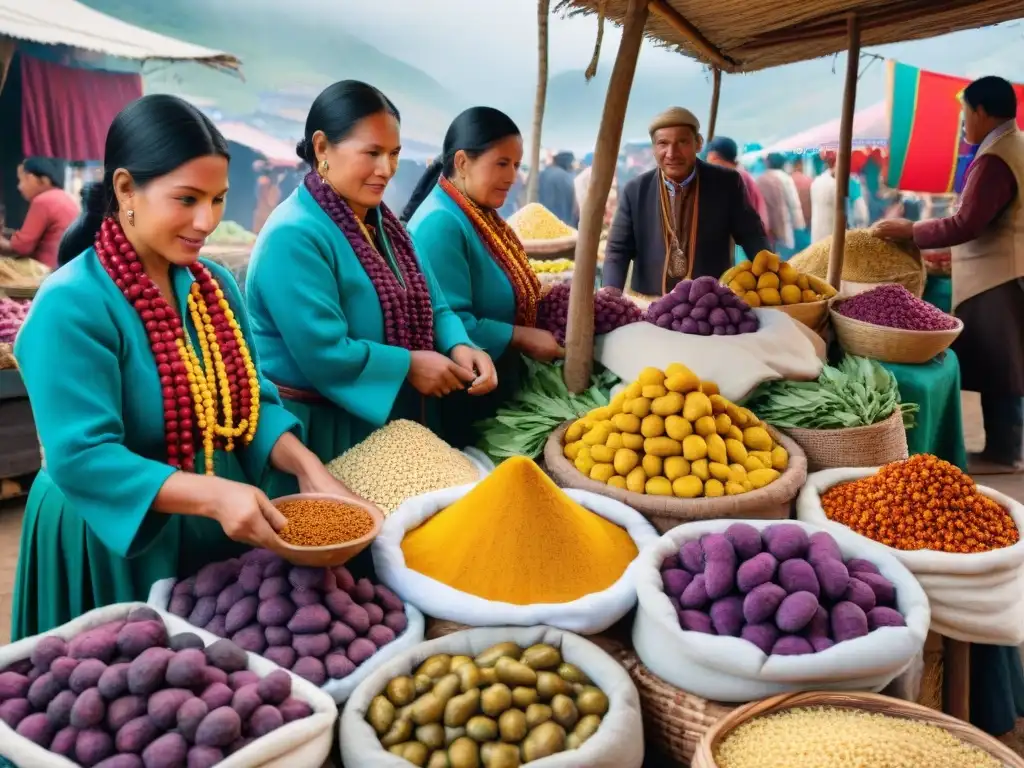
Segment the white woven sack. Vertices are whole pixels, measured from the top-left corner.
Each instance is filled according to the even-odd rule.
[[[681,629],[675,610],[663,590],[660,566],[666,557],[678,551],[683,542],[711,533],[720,533],[736,522],[744,522],[760,530],[778,524],[797,524],[811,532],[819,528],[803,523],[756,520],[733,521],[712,520],[684,524],[673,529],[641,553],[637,576],[638,608],[633,630],[633,645],[640,660],[659,677],[674,686],[707,699],[725,702],[747,702],[782,693],[809,690],[880,691],[911,666],[923,647],[928,631],[930,615],[927,597],[911,573],[892,556],[868,546],[847,531],[831,532],[845,557],[870,559],[896,587],[897,607],[906,619],[906,627],[883,627],[862,638],[841,642],[822,652],[796,656],[768,656],[751,643],[740,638],[711,635]]]
[[[632,609],[636,601],[634,577],[637,560],[631,563],[623,575],[609,588],[568,603],[523,605],[490,601],[455,589],[407,567],[401,545],[406,532],[413,529],[469,492],[473,486],[461,486],[424,495],[408,500],[387,518],[372,546],[373,559],[378,578],[404,600],[417,606],[428,616],[473,626],[522,626],[547,625],[585,634],[596,634],[610,627]],[[640,513],[620,502],[591,492],[564,489],[570,497],[588,509],[622,527],[630,534],[639,550],[658,539],[658,533]]]
[[[308,766],[319,767],[328,758],[333,742],[333,726],[337,716],[337,707],[330,697],[302,678],[292,675],[292,696],[307,702],[314,712],[310,717],[291,722],[254,742],[218,763],[218,768],[298,768]],[[99,625],[124,618],[132,608],[139,607],[142,603],[125,603],[98,608],[48,632],[0,647],[0,669],[27,657],[42,637],[53,635],[66,639]],[[77,768],[77,763],[42,748],[21,737],[0,720],[0,753],[22,768]],[[158,610],[170,635],[186,631],[196,633],[208,645],[220,638],[196,628],[175,616]],[[263,677],[278,669],[272,662],[250,653],[248,669]]]
[[[868,476],[878,472],[877,468],[837,468],[810,474],[797,500],[798,519],[823,527],[832,533],[843,531],[856,536],[877,551],[887,552],[904,564],[917,578],[929,599],[932,611],[931,629],[941,635],[966,642],[1011,646],[1024,644],[1024,605],[1020,602],[1024,589],[1024,536],[1016,545],[987,552],[967,554],[949,553],[930,550],[901,551],[861,536],[843,525],[828,519],[821,505],[820,494],[834,485]],[[990,488],[979,485],[978,490],[1006,508],[1020,531],[1024,532],[1024,505]]]
[[[639,695],[629,675],[621,665],[599,647],[580,636],[549,627],[494,627],[461,631],[422,644],[378,669],[356,689],[343,710],[339,728],[342,760],[344,764],[364,768],[408,768],[409,762],[386,752],[365,717],[373,698],[381,692],[393,677],[411,674],[426,658],[439,653],[474,656],[500,642],[514,642],[524,648],[539,643],[546,643],[559,648],[565,661],[577,665],[609,698],[609,709],[597,731],[581,747],[531,762],[529,768],[641,768],[644,755],[644,740]]]
[[[625,382],[635,381],[641,370],[649,366],[661,369],[672,363],[683,363],[702,379],[716,382],[722,395],[731,401],[740,401],[762,382],[776,379],[813,380],[820,375],[823,364],[813,343],[801,328],[802,324],[781,311],[754,309],[760,324],[757,332],[730,336],[703,336],[680,333],[645,322],[630,324],[595,338],[594,358]]]
[[[343,704],[355,688],[378,666],[422,642],[425,636],[425,619],[422,613],[409,603],[405,603],[407,626],[405,630],[393,640],[356,668],[352,674],[340,680],[330,679],[318,689],[331,697],[337,704]],[[175,579],[166,579],[153,583],[146,603],[162,612],[167,612]],[[178,620],[187,623],[184,618]],[[188,625],[193,630],[197,629]]]

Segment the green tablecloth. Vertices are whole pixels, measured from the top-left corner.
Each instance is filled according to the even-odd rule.
[[[942,276],[928,275],[924,292],[922,298],[929,303],[947,313],[951,313],[952,301],[952,281],[950,276]]]
[[[946,460],[966,470],[967,460],[962,419],[960,392],[960,371],[957,357],[951,349],[929,362],[921,365],[882,363],[897,378],[902,401],[917,403],[920,407],[915,426],[907,432],[909,454],[928,453]]]

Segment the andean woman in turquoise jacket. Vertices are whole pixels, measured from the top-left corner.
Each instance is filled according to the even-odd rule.
[[[15,352],[30,399],[46,462],[32,487],[24,518],[13,608],[13,640],[47,630],[98,606],[145,599],[154,580],[192,574],[204,564],[234,556],[247,544],[265,547],[285,521],[257,485],[272,467],[295,476],[303,490],[348,493],[300,442],[301,426],[281,405],[275,390],[261,375],[239,291],[227,270],[198,258],[203,242],[220,221],[228,185],[228,145],[209,119],[189,104],[172,96],[150,95],[131,103],[113,120],[106,140],[104,181],[95,187],[73,237],[66,237],[61,248],[85,251],[44,283],[16,340]]]
[[[358,81],[343,81],[328,87],[312,104],[298,152],[312,168],[298,189],[273,212],[255,244],[247,275],[246,294],[256,342],[267,376],[278,386],[287,407],[307,427],[307,445],[326,463],[390,420],[402,417],[432,423],[432,399],[463,390],[475,396],[491,392],[498,382],[488,354],[472,344],[459,317],[448,306],[428,265],[420,262],[404,229],[381,199],[396,169],[400,150],[400,120],[398,110],[379,90]]]
[[[535,327],[541,287],[518,237],[498,214],[516,180],[523,153],[523,141],[518,127],[507,115],[491,107],[473,107],[457,116],[445,135],[441,157],[431,165],[421,179],[403,214],[421,258],[430,265],[448,302],[462,320],[472,341],[496,360],[500,384],[498,390],[486,398],[450,397],[444,404],[445,433],[465,443],[476,442],[472,423],[487,417],[518,387],[522,372],[521,354],[545,362],[561,357],[563,351],[552,333]]]

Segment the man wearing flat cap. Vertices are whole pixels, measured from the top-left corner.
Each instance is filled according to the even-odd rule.
[[[654,118],[649,130],[658,167],[630,181],[620,192],[619,204],[608,238],[603,269],[603,284],[623,291],[629,267],[632,263],[631,293],[647,297],[659,297],[670,291],[680,280],[708,275],[718,277],[733,265],[732,240],[743,249],[749,259],[769,246],[761,219],[751,204],[743,180],[735,170],[714,166],[697,159],[703,143],[697,118],[687,109],[674,107]]]

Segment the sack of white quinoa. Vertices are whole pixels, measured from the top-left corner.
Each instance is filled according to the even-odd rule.
[[[891,555],[876,550],[849,532],[832,532],[832,541],[809,538],[821,529],[804,523],[755,520],[712,520],[679,525],[643,551],[638,560],[637,585],[638,608],[633,630],[634,649],[645,666],[672,686],[713,701],[747,702],[783,693],[810,690],[880,691],[911,666],[923,647],[929,627],[928,601],[912,574]],[[847,596],[851,567],[875,568],[889,594],[885,608],[865,611],[858,596]]]
[[[575,634],[544,626],[528,627],[497,627],[460,631],[422,644],[379,668],[354,691],[343,711],[339,729],[339,739],[343,764],[365,768],[408,768],[410,762],[387,751],[367,719],[371,703],[395,677],[410,675],[427,659],[437,654],[475,656],[500,643],[514,643],[523,649],[539,644],[554,645],[565,662],[575,666],[607,697],[608,709],[596,731],[577,748],[572,748],[531,761],[529,765],[536,768],[641,768],[644,756],[643,726],[638,692],[624,667],[595,644]]]
[[[821,495],[834,486],[874,475],[880,468],[832,468],[811,474],[797,500],[797,519],[833,531],[853,534],[874,550],[892,555],[912,572],[927,595],[931,606],[931,629],[940,635],[967,642],[1011,646],[1024,644],[1024,607],[1020,599],[1024,591],[1024,538],[1011,546],[971,553],[958,553],[928,549],[904,550],[891,547],[855,532],[842,523],[829,519],[822,506]],[[994,489],[978,485],[976,491],[1000,505],[1010,517],[1019,532],[1024,530],[1024,505]]]

